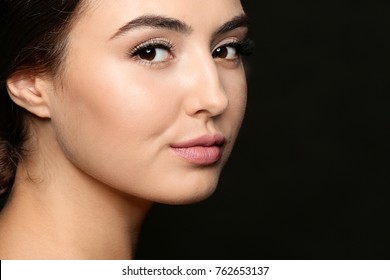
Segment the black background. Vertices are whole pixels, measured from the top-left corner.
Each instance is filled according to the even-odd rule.
[[[238,142],[229,161],[222,174],[216,193],[205,201],[197,204],[180,206],[155,205],[145,221],[139,242],[136,258],[141,259],[390,259],[390,190],[390,101],[389,97],[390,1],[369,0],[363,1],[343,1],[282,0],[262,1],[248,0],[242,3],[251,19],[251,34],[256,43],[256,50],[248,62],[249,87],[247,112]]]

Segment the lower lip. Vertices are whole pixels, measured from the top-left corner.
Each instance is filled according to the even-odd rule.
[[[172,147],[173,152],[177,155],[186,160],[192,163],[199,165],[210,165],[215,163],[219,161],[222,156],[222,148],[218,146],[193,146],[195,147],[177,148]]]

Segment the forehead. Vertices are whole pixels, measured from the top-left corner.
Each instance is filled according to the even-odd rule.
[[[87,32],[91,35],[103,35],[108,36],[117,30],[127,22],[143,15],[154,15],[165,16],[179,19],[192,27],[196,31],[206,31],[217,27],[234,17],[244,13],[240,0],[139,0],[87,0],[86,4],[86,8],[73,26],[75,33],[83,33]]]

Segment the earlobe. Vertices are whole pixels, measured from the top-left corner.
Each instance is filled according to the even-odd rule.
[[[7,87],[9,95],[13,102],[22,107],[31,113],[41,118],[50,118],[50,108],[48,102],[47,93],[48,87],[44,87],[42,83],[48,82],[37,76],[26,73],[14,73],[7,81]]]

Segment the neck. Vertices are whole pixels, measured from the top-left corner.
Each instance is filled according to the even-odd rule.
[[[0,217],[0,258],[6,259],[132,259],[138,235],[143,219],[150,207],[151,203],[116,190],[96,180],[83,172],[69,162],[62,153],[47,151],[38,155],[33,155],[19,164],[13,189],[8,202]]]

